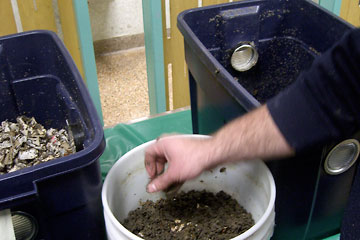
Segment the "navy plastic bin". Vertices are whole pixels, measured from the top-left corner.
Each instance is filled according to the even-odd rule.
[[[77,140],[77,153],[11,173],[0,175],[0,209],[10,208],[12,213],[22,212],[33,216],[38,227],[37,233],[34,239],[104,239],[105,231],[100,194],[101,195],[102,182],[99,165],[99,158],[105,147],[102,126],[85,85],[72,59],[59,38],[54,33],[47,31],[32,31],[0,38],[0,105],[2,110],[0,114],[0,120],[16,121],[16,117],[22,115],[33,117],[46,128],[67,128],[69,124]]]
[[[301,0],[247,0],[232,3],[188,10],[178,15],[178,26],[184,37],[185,43],[185,56],[189,71],[193,133],[210,134],[235,117],[241,115],[265,102],[294,81],[301,71],[309,67],[315,57],[325,51],[337,41],[351,26],[331,13],[311,1]],[[345,207],[354,175],[355,165],[345,173],[335,176],[327,175],[322,167],[325,156],[333,145],[318,148],[293,159],[270,162],[268,165],[274,176],[277,188],[276,209],[276,224],[274,239],[319,239],[339,232],[343,211]],[[259,54],[258,63],[246,72],[236,72],[230,64],[231,53],[243,42],[253,42]]]

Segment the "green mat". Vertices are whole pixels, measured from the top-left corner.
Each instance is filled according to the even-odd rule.
[[[108,128],[104,130],[106,144],[106,148],[103,154],[100,158],[100,162],[103,180],[110,169],[117,160],[128,151],[141,144],[154,139],[163,134],[172,133],[191,134],[192,132],[191,114],[190,110],[183,111],[167,114],[130,124],[119,124],[112,128]]]
[[[103,180],[110,169],[119,158],[127,152],[139,145],[148,141],[155,139],[163,134],[170,133],[192,134],[192,129],[191,114],[190,110],[183,111],[167,114],[130,124],[119,124],[112,128],[108,128],[104,130],[106,144],[106,148],[103,154],[100,158],[100,162]],[[340,234],[339,234],[322,240],[340,240]]]
[[[325,239],[322,240],[339,240],[340,238],[340,234],[339,234],[332,236]]]

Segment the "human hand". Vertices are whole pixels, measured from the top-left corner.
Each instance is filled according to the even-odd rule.
[[[166,189],[173,184],[180,183],[197,177],[203,170],[210,169],[220,164],[231,162],[261,158],[262,159],[280,158],[294,155],[295,153],[282,134],[273,120],[265,104],[257,109],[247,114],[232,121],[223,127],[211,137],[207,138],[192,138],[184,136],[173,136],[161,138],[148,148],[145,153],[145,166],[151,180],[147,187],[147,192],[156,192]],[[163,173],[166,162],[168,166],[167,170]]]
[[[184,136],[169,136],[161,138],[152,145],[146,149],[145,156],[145,166],[151,180],[147,187],[147,192],[155,192],[167,189],[170,186],[177,183],[181,183],[194,178],[201,174],[202,171],[212,166],[211,149],[211,138],[191,138]],[[165,164],[169,164],[165,172]]]

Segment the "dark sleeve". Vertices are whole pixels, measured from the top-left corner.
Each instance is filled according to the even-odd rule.
[[[312,146],[343,137],[349,136],[360,129],[360,29],[350,30],[342,39],[331,48],[315,60],[309,70],[300,74],[297,80],[285,90],[267,102],[270,113],[280,130],[290,145],[297,151],[302,151]]]

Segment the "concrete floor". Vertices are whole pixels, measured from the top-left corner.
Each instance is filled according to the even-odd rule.
[[[145,51],[145,47],[140,47],[108,54],[100,55],[96,56],[96,61],[100,95],[104,121],[104,127],[110,127],[120,123],[125,122],[139,118],[149,116],[149,107],[148,88],[146,68]]]

